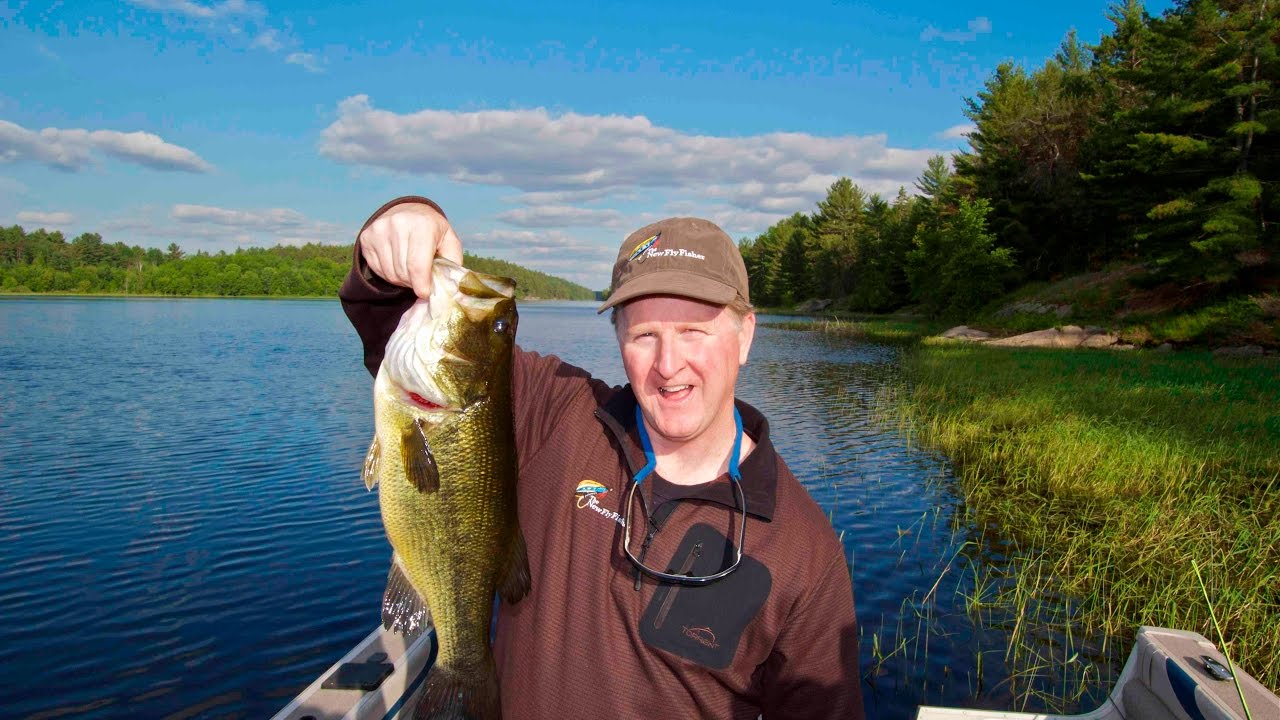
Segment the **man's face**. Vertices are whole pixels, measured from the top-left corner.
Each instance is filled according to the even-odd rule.
[[[739,368],[746,362],[754,332],[755,316],[750,312],[738,323],[733,311],[728,308],[674,296],[646,296],[625,303],[618,319],[617,333],[625,370],[641,408],[654,442],[668,447],[706,438],[708,429],[712,429],[712,438],[725,433],[732,435],[734,388]]]

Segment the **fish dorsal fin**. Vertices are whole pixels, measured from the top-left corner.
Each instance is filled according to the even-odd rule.
[[[471,297],[481,299],[497,299],[510,298],[514,297],[515,284],[514,280],[473,272],[468,273],[461,278],[458,284],[458,292]]]

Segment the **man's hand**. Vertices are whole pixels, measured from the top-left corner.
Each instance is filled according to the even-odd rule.
[[[418,203],[405,203],[394,206],[381,215],[359,234],[359,240],[363,257],[372,272],[391,284],[412,288],[419,297],[427,297],[431,291],[432,264],[437,254],[460,265],[463,261],[463,251],[460,241],[445,217],[429,205]]]

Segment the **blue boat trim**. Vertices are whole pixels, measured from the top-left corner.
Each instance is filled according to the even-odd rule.
[[[1166,659],[1166,672],[1175,695],[1185,712],[1194,720],[1206,720],[1195,700],[1196,681],[1189,675],[1171,657]]]

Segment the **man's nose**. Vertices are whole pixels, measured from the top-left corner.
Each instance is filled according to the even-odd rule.
[[[659,374],[666,379],[672,377],[681,370],[684,364],[683,354],[674,338],[667,337],[659,340],[657,351],[656,368]]]

